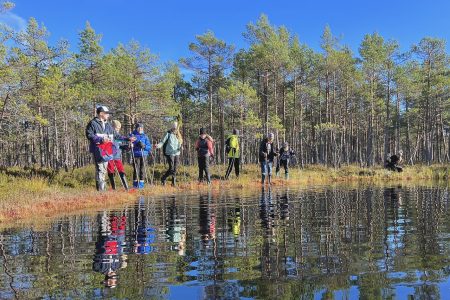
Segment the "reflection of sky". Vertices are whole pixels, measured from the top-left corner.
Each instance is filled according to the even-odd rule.
[[[198,201],[190,198],[183,206],[178,200],[174,202],[178,212],[171,217],[159,202],[141,202],[139,206],[146,210],[138,215],[147,217],[144,223],[135,222],[134,208],[124,211],[127,216],[126,242],[133,243],[136,233],[133,228],[137,226],[144,230],[144,237],[148,238],[157,232],[165,233],[155,239],[155,252],[136,258],[135,254],[129,252],[127,268],[118,270],[119,282],[117,289],[121,289],[122,282],[131,282],[124,276],[149,276],[150,280],[142,283],[147,294],[154,294],[167,288],[169,299],[207,299],[212,293],[227,292],[232,299],[244,289],[258,292],[266,283],[257,282],[267,272],[272,272],[273,283],[283,287],[299,279],[315,288],[312,293],[317,300],[327,294],[327,283],[337,281],[343,290],[331,291],[335,299],[355,299],[368,293],[360,288],[368,281],[381,279],[382,293],[404,299],[409,295],[429,293],[439,293],[443,299],[450,294],[449,271],[437,269],[433,271],[415,270],[421,264],[407,264],[420,253],[419,243],[427,239],[418,238],[420,234],[433,235],[444,251],[448,248],[449,231],[445,222],[430,222],[423,226],[424,232],[412,229],[417,228],[417,218],[414,212],[414,200],[405,201],[397,208],[390,206],[386,212],[377,213],[377,219],[372,219],[373,224],[369,226],[365,212],[352,209],[351,218],[340,213],[345,212],[347,199],[355,200],[351,197],[342,197],[337,212],[333,208],[331,200],[327,206],[316,205],[314,197],[303,197],[289,203],[289,222],[282,220],[280,194],[273,193],[268,216],[271,220],[270,239],[265,238],[266,230],[260,219],[260,195],[233,204],[232,210],[227,203],[213,200],[210,208],[214,210],[216,236],[214,241],[210,240],[206,248],[201,240]],[[2,236],[6,254],[13,277],[13,286],[22,291],[29,291],[39,288],[41,279],[51,275],[59,278],[82,278],[90,293],[102,295],[105,289],[98,286],[99,282],[84,265],[93,258],[98,227],[96,216],[76,216],[55,221],[46,232],[27,229],[5,231]],[[172,248],[174,241],[165,235],[169,224],[169,233],[186,232],[186,256],[179,256]],[[3,271],[4,260],[0,255],[0,298],[11,298],[10,279]],[[241,226],[237,240],[229,224],[236,215],[235,204],[239,208]],[[443,255],[429,257],[444,266],[448,249]],[[366,228],[382,228],[371,236]],[[156,230],[148,236],[145,230],[149,225]],[[384,197],[382,193],[375,193],[374,200]],[[359,233],[367,235],[362,242],[358,237]],[[138,271],[136,266],[139,261],[144,269]],[[67,281],[62,281],[60,288],[65,288]],[[68,270],[73,270],[73,277],[69,277]],[[49,262],[50,273],[45,271]],[[421,222],[429,222],[425,217]],[[270,247],[264,248],[269,243]]]

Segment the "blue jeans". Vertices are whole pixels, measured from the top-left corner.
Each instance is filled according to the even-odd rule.
[[[265,176],[269,175],[270,176],[272,175],[272,171],[273,163],[272,161],[264,161],[260,163],[261,169],[261,174]]]

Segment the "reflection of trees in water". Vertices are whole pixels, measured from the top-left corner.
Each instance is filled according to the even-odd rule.
[[[158,297],[168,293],[167,284],[196,280],[205,285],[204,298],[269,297],[284,295],[287,299],[313,296],[330,297],[334,290],[358,286],[358,297],[369,299],[379,296],[395,295],[395,285],[399,283],[411,283],[410,294],[418,298],[433,298],[439,295],[439,281],[450,276],[447,264],[450,251],[446,235],[449,231],[450,223],[448,216],[449,198],[447,188],[410,188],[398,187],[378,188],[366,187],[346,189],[332,187],[320,190],[291,191],[282,189],[264,190],[256,197],[244,198],[234,194],[204,195],[197,201],[186,196],[142,200],[137,205],[121,211],[107,211],[106,217],[76,216],[64,218],[45,230],[11,229],[3,232],[1,263],[0,290],[13,294],[12,284],[21,298],[40,297],[47,295],[60,295],[64,289],[66,296],[90,298],[104,286],[104,274],[89,271],[96,255],[104,255],[96,247],[118,239],[112,228],[121,227],[113,224],[125,216],[124,240],[117,243],[122,245],[128,266],[122,269],[116,268],[118,279],[116,288],[110,291],[111,295],[132,298],[144,294],[148,297]],[[179,256],[179,246],[184,244],[183,256]],[[10,276],[5,273],[5,265]]]
[[[178,206],[176,202],[176,196],[172,196],[164,202],[167,205],[166,210],[167,214],[165,219],[166,229],[166,241],[170,243],[170,249],[177,252],[178,254],[182,256],[185,254],[186,230],[185,217],[180,214]]]

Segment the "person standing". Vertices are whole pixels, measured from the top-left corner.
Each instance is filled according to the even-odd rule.
[[[112,189],[116,190],[115,177],[116,168],[123,186],[128,191],[128,183],[126,178],[125,173],[124,167],[122,161],[122,150],[128,150],[129,148],[128,143],[125,139],[121,138],[120,139],[114,138],[113,143],[113,150],[112,159],[108,162],[107,169],[108,175]],[[121,124],[119,120],[114,120],[111,122],[113,128],[116,133],[120,135]]]
[[[111,144],[113,140],[122,138],[112,127],[108,120],[112,112],[105,106],[98,106],[96,112],[97,116],[89,122],[85,130],[85,134],[88,140],[90,141],[89,150],[93,155],[96,173],[95,175],[96,181],[96,187],[98,191],[106,191],[106,183],[105,179],[107,172],[107,168],[108,160],[112,159],[112,156],[108,155],[104,155],[103,150],[107,144]],[[126,138],[124,139],[133,141],[133,138]],[[108,156],[110,158],[104,158]]]
[[[209,167],[210,159],[214,157],[213,143],[214,141],[210,136],[206,134],[205,128],[200,128],[199,137],[195,144],[195,150],[197,151],[198,157],[199,176],[198,178],[199,182],[202,182],[205,174],[208,185],[211,183],[210,172]]]
[[[226,181],[229,177],[234,165],[236,177],[239,177],[240,169],[240,163],[239,134],[239,130],[237,129],[233,129],[233,133],[227,138],[226,145],[226,150],[228,158],[229,164],[228,162],[228,167],[225,176]]]
[[[176,186],[176,174],[179,161],[179,157],[181,153],[181,147],[183,142],[181,134],[178,128],[178,122],[174,122],[170,130],[166,134],[161,142],[157,145],[157,149],[162,148],[163,153],[168,163],[168,169],[162,177],[161,180],[162,185],[165,185],[168,177],[172,176],[172,186]]]
[[[271,184],[271,180],[273,164],[274,158],[278,155],[275,151],[273,142],[274,140],[274,133],[269,133],[267,137],[262,140],[259,147],[259,158],[261,169],[261,184],[265,184],[266,176],[269,184]]]
[[[135,124],[135,130],[132,132],[132,136],[136,138],[132,145],[132,149],[134,158],[133,169],[134,167],[133,178],[133,187],[143,189],[145,184],[144,177],[148,175],[145,172],[146,163],[145,161],[151,151],[152,147],[151,141],[145,133],[143,124],[139,123]]]
[[[278,151],[279,156],[277,165],[276,170],[277,177],[282,166],[283,167],[285,172],[285,179],[289,179],[289,166],[290,158],[295,155],[295,152],[290,148],[288,143],[284,142],[282,148]]]

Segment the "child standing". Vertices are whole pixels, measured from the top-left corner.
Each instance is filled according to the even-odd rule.
[[[144,176],[145,160],[151,152],[152,146],[149,138],[144,132],[144,126],[140,123],[135,124],[135,129],[132,134],[136,139],[133,143],[133,149],[132,149],[134,157],[134,161],[133,166],[134,170],[133,175],[133,185],[135,188],[144,189]]]
[[[276,169],[276,174],[278,177],[281,167],[283,167],[285,172],[285,179],[289,179],[289,164],[290,160],[295,154],[295,152],[291,149],[290,148],[288,143],[284,141],[283,146],[279,151],[279,155],[278,162]]]
[[[122,150],[129,150],[128,143],[126,138],[120,136],[121,123],[117,120],[112,120],[112,126],[114,130],[117,134],[113,141],[112,159],[108,161],[107,168],[108,175],[111,185],[112,189],[116,190],[115,177],[115,172],[116,168],[119,175],[120,179],[125,189],[128,190],[128,186],[122,161]]]

